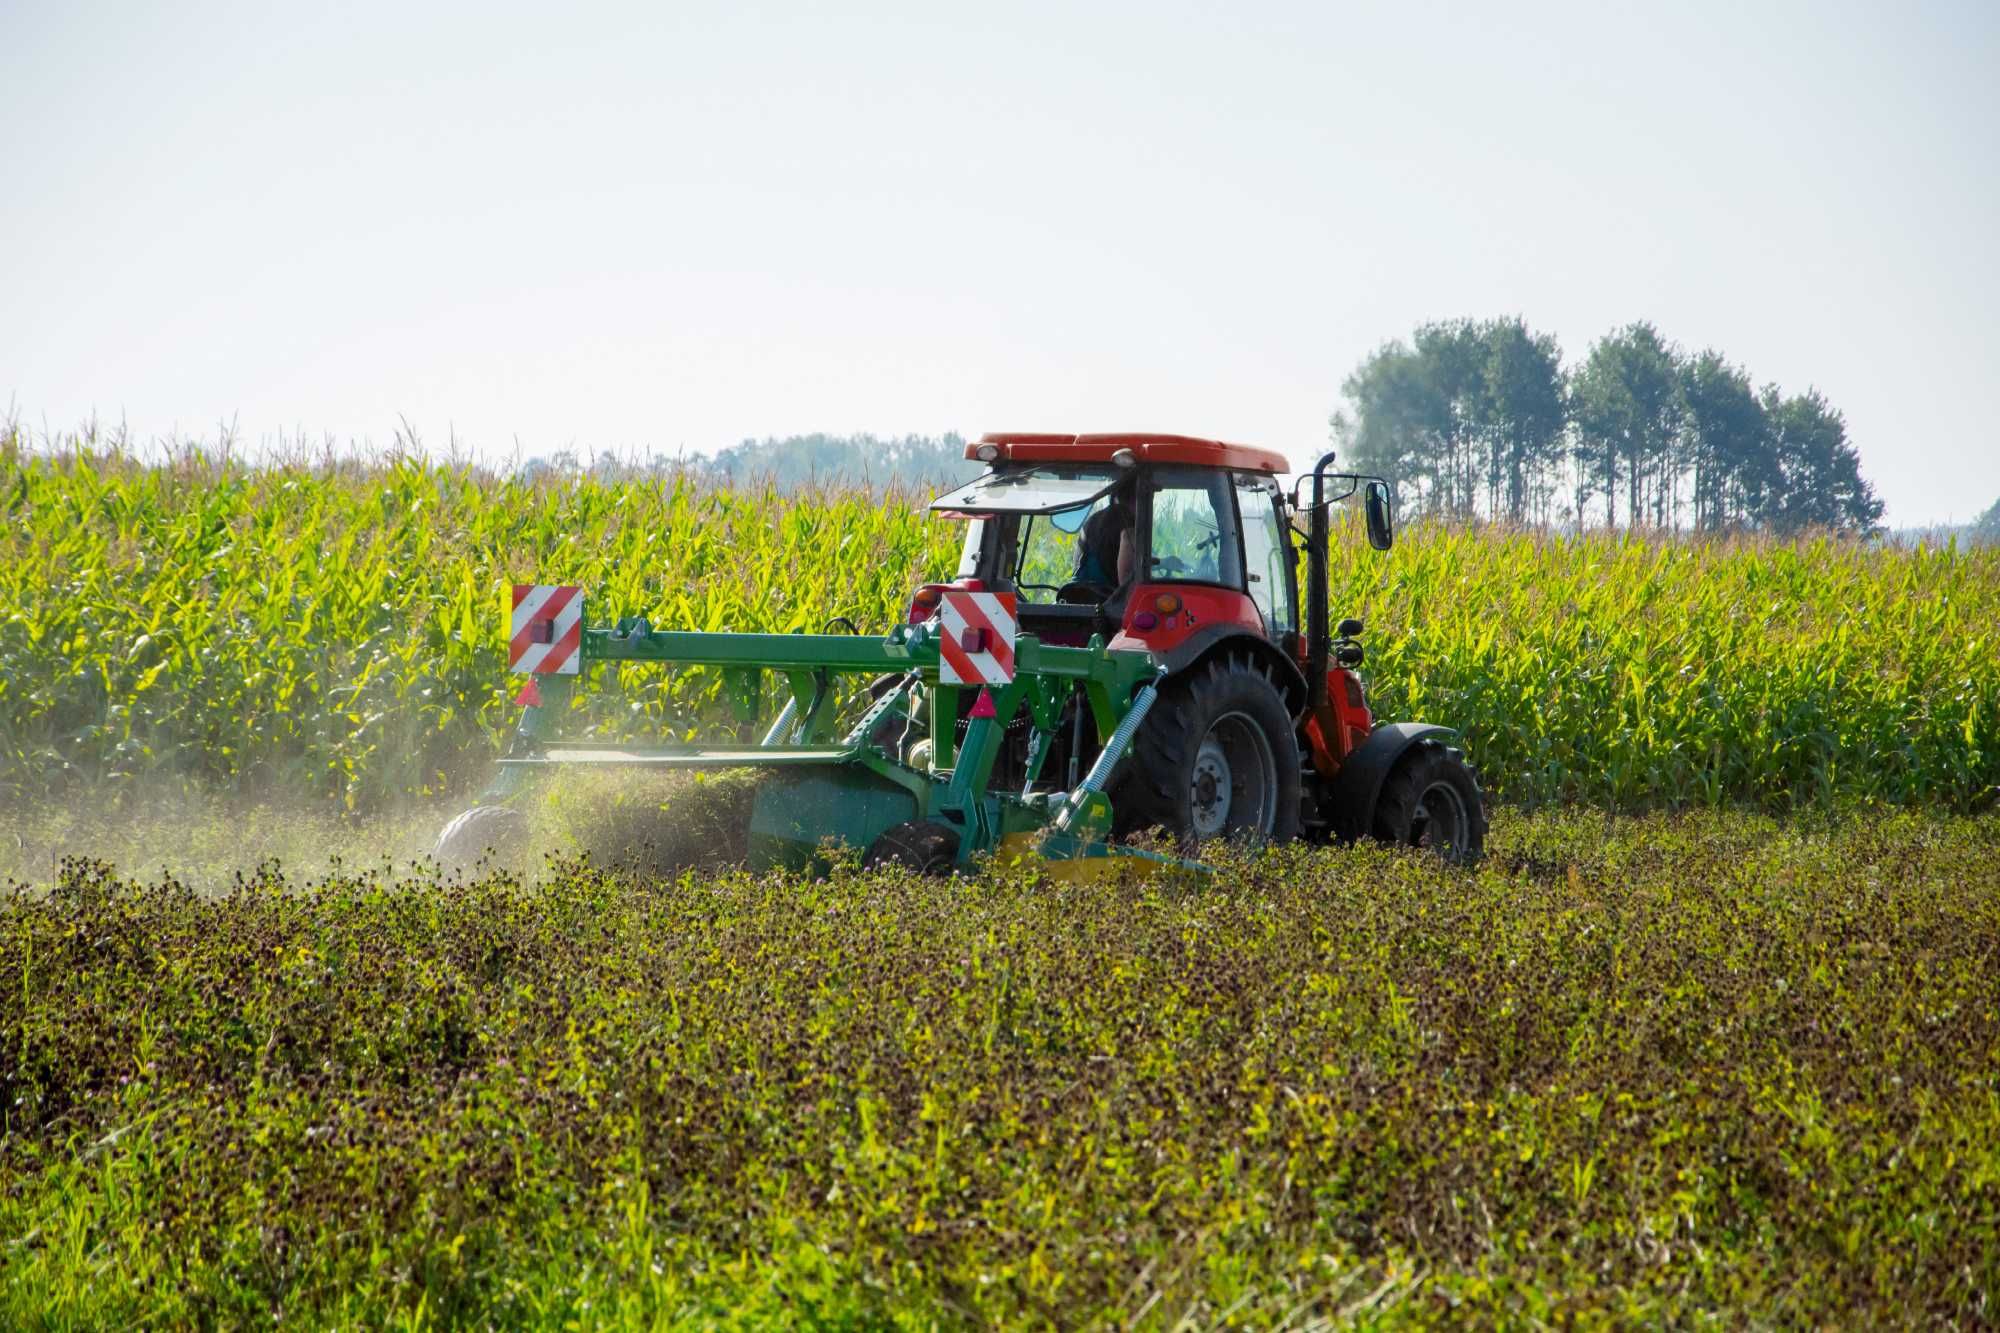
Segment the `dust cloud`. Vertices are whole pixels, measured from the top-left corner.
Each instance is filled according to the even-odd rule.
[[[240,880],[274,868],[294,885],[338,875],[501,870],[527,878],[557,863],[583,858],[603,867],[664,874],[692,868],[720,868],[743,861],[756,776],[743,771],[712,775],[582,774],[524,793],[510,803],[522,812],[515,838],[483,855],[477,867],[434,860],[441,830],[476,801],[469,796],[356,814],[324,806],[284,804],[224,795],[128,794],[122,799],[20,803],[0,813],[0,884],[39,889],[53,885],[66,858],[108,863],[120,878],[153,883],[168,877],[204,891],[225,892]]]

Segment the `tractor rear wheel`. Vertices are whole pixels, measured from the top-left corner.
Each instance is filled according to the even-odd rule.
[[[432,852],[433,857],[445,866],[472,866],[483,860],[504,859],[518,849],[526,836],[526,821],[519,810],[504,805],[474,806],[450,821],[441,832]]]
[[[870,847],[864,859],[864,868],[900,867],[928,877],[942,877],[950,874],[954,868],[959,842],[957,833],[942,823],[930,820],[913,820],[896,825],[882,833]]]
[[[1372,834],[1378,841],[1431,850],[1450,864],[1472,865],[1481,858],[1487,825],[1480,788],[1476,776],[1460,750],[1432,740],[1418,743],[1398,761],[1383,785],[1377,800]]]
[[[1301,763],[1295,729],[1281,693],[1269,677],[1245,660],[1216,657],[1163,686],[1120,768],[1111,793],[1117,834],[1122,837],[1158,826],[1188,849],[1218,837],[1257,842],[1283,842],[1299,836]]]

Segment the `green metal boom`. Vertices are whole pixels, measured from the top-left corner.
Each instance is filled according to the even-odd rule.
[[[941,682],[936,623],[897,626],[885,636],[705,633],[654,630],[643,617],[581,631],[578,676],[539,676],[540,704],[527,707],[489,797],[503,800],[516,794],[530,777],[572,764],[679,769],[770,768],[774,777],[761,788],[751,827],[752,864],[809,866],[828,842],[864,849],[890,827],[915,819],[937,820],[957,832],[960,862],[1028,833],[1038,854],[1058,861],[1105,857],[1110,809],[1101,789],[1129,737],[1161,671],[1149,653],[1108,650],[1097,636],[1082,648],[1046,645],[1030,633],[1016,638],[1012,681],[990,688],[992,716],[973,716],[958,740],[963,686]],[[607,661],[718,668],[740,732],[761,719],[767,672],[780,677],[786,701],[760,743],[628,747],[554,739],[555,720],[568,707],[571,684]],[[1068,791],[1043,780],[1042,772],[1071,696],[1080,692],[1102,752],[1089,780]],[[993,775],[1010,723],[1023,713],[1029,730],[1028,767],[1020,791],[993,791]],[[841,729],[834,675],[892,676],[860,717]],[[892,742],[884,736],[898,718],[906,722]],[[922,727],[923,741],[907,745],[910,728]]]

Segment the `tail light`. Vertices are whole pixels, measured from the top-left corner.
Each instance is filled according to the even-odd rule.
[[[942,585],[924,585],[914,596],[906,614],[906,623],[919,624],[930,619],[937,609],[942,600]]]

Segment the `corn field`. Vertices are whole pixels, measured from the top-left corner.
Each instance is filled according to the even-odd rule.
[[[116,455],[38,455],[0,440],[0,798],[183,789],[321,799],[355,811],[477,784],[514,714],[504,663],[505,590],[511,581],[583,584],[594,620],[643,613],[659,628],[810,633],[840,615],[874,633],[900,613],[913,583],[951,570],[961,529],[923,514],[924,495],[715,489],[687,478],[611,483],[584,476],[517,480],[423,460],[258,469],[191,456],[157,466]],[[2000,550],[1892,549],[1833,540],[1714,542],[1413,528],[1384,556],[1350,533],[1335,548],[1332,612],[1363,617],[1376,713],[1458,725],[1490,788],[1516,802],[1586,801],[1623,808],[1744,803],[1775,810],[1846,803],[1923,803],[1976,811],[2000,794]],[[699,672],[627,667],[576,699],[571,731],[621,736],[689,729],[715,714],[716,681]]]

